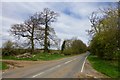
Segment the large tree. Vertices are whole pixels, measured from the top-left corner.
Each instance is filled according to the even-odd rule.
[[[36,39],[37,41],[39,37],[39,39],[43,37],[42,34],[43,36],[42,31],[43,30],[45,30],[39,25],[41,24],[41,20],[39,20],[38,14],[34,14],[36,15],[30,16],[28,20],[24,21],[24,23],[18,24],[16,24],[12,25],[11,29],[10,30],[12,34],[16,36],[20,39],[22,37],[24,37],[28,39],[29,41],[28,42],[31,46],[31,52],[32,54],[34,50],[34,46],[35,44],[34,43]],[[36,35],[40,34],[39,35],[39,36]]]
[[[44,52],[48,52],[48,47],[50,47],[51,43],[51,41],[55,43],[53,44],[57,44],[58,40],[59,40],[55,33],[54,28],[51,27],[51,23],[56,21],[58,14],[55,12],[47,8],[44,8],[44,10],[42,12],[36,13],[32,16],[30,16],[28,20],[24,21],[24,23],[18,24],[16,24],[12,25],[11,30],[10,28],[11,33],[20,38],[23,37],[27,38],[30,41],[27,43],[31,44],[31,53],[33,53],[35,44],[36,41],[40,43],[41,46],[44,46]]]
[[[54,29],[50,27],[52,22],[55,22],[57,18],[58,15],[59,14],[47,8],[46,7],[43,11],[43,13],[42,11],[40,15],[39,15],[42,20],[42,24],[43,24],[45,28],[44,41],[44,52],[48,52],[49,51],[48,48],[50,44],[50,40],[51,38],[54,42],[55,38],[50,34],[55,34]]]

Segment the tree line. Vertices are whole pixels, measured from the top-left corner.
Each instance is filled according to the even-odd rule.
[[[93,12],[89,18],[89,19],[91,23],[91,28],[92,29],[88,30],[89,35],[92,36],[92,41],[91,39],[89,48],[92,54],[96,55],[100,58],[103,59],[114,60],[112,59],[117,60],[118,60],[118,59],[120,55],[120,44],[119,46],[120,38],[120,28],[119,23],[120,11],[118,7],[118,4],[116,4],[112,6],[110,5],[108,8],[100,9],[97,11]]]

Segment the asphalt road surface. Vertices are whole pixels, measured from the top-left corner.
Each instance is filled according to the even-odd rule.
[[[82,71],[84,67],[84,62],[87,55],[89,55],[89,52],[86,52],[86,53],[79,55],[71,57],[65,58],[59,60],[51,61],[53,62],[49,61],[45,64],[40,64],[32,65],[29,67],[21,68],[13,70],[7,72],[2,75],[3,78],[76,78],[75,74],[79,72],[83,72]]]

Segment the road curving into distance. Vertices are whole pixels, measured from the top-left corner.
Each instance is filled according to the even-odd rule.
[[[47,61],[47,63],[43,64],[38,64],[32,65],[28,67],[20,68],[6,72],[2,74],[2,77],[5,78],[76,78],[75,74],[79,73],[77,72],[82,72],[83,70],[86,57],[91,53],[87,52],[86,53],[79,55],[65,58],[57,60],[51,61]]]

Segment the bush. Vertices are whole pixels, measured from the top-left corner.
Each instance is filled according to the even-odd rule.
[[[80,40],[76,39],[72,39],[70,40],[66,40],[64,52],[63,50],[63,54],[68,55],[76,54],[80,54],[84,52],[86,52],[87,48],[85,44]]]
[[[107,30],[109,31],[102,32],[98,34],[96,34],[91,42],[90,46],[90,50],[92,54],[93,53],[99,57],[103,59],[104,58],[105,59],[109,59],[109,60],[113,59],[117,59],[118,53],[119,51],[118,50],[117,43],[118,45],[117,41],[115,31],[111,30]],[[108,34],[111,33],[111,35]]]
[[[14,43],[11,41],[10,40],[6,41],[3,45],[2,53],[3,57],[5,54],[7,56],[13,54],[14,50],[13,52],[14,47]]]
[[[63,52],[64,55],[70,55],[74,54],[74,51],[71,49],[65,49]]]

